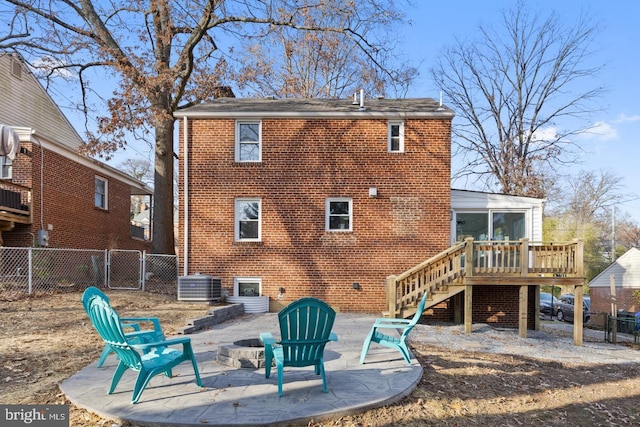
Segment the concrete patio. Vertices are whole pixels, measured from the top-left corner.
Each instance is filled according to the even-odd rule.
[[[283,397],[279,398],[277,392],[277,375],[273,370],[270,379],[264,379],[264,369],[235,368],[217,362],[218,346],[232,344],[236,341],[257,338],[260,332],[278,333],[278,319],[276,313],[246,314],[189,336],[192,341],[204,387],[197,387],[190,363],[184,363],[174,369],[174,378],[154,377],[145,390],[138,404],[130,404],[136,372],[126,372],[113,395],[106,394],[117,362],[115,356],[111,355],[102,368],[97,368],[95,362],[81,370],[61,384],[61,389],[74,404],[106,418],[127,421],[139,425],[165,426],[240,425],[280,425],[303,424],[360,412],[394,402],[409,394],[417,385],[422,375],[422,368],[414,358],[408,366],[398,352],[372,343],[365,365],[359,365],[359,356],[364,339],[374,320],[374,316],[338,312],[333,330],[339,335],[339,342],[330,342],[325,349],[325,366],[329,393],[322,393],[321,378],[314,374],[313,367],[286,369],[284,374]]]

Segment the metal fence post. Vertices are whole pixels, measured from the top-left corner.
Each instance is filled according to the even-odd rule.
[[[145,291],[146,277],[146,252],[147,251],[143,250],[140,262],[141,262],[140,274],[141,286],[142,291]]]
[[[33,291],[33,283],[32,274],[33,270],[32,253],[33,248],[29,247],[28,250],[28,294],[31,295]]]

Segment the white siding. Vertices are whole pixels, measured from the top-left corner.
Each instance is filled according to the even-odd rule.
[[[610,287],[610,276],[613,274],[615,278],[616,287],[627,288],[640,288],[640,249],[636,248],[632,248],[624,254],[597,276],[589,283],[589,287]]]
[[[7,53],[0,53],[0,107],[0,123],[16,127],[27,127],[47,136],[58,144],[75,151],[81,146],[82,140],[76,131],[49,96],[36,78],[27,68],[23,65],[20,79],[11,72],[12,63],[18,59]]]
[[[461,211],[472,211],[479,212],[492,210],[513,211],[525,212],[526,222],[526,233],[531,241],[543,241],[543,235],[542,225],[543,215],[543,209],[545,200],[536,198],[472,191],[451,189],[451,199],[452,219],[451,228],[452,242],[455,238],[455,232],[454,213]]]

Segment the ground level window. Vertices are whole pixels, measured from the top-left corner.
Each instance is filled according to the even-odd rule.
[[[244,296],[246,297],[261,296],[261,278],[234,278],[234,296]]]

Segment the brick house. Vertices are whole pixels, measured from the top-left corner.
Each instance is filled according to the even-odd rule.
[[[0,157],[1,169],[0,192],[0,225],[3,246],[47,246],[57,248],[99,249],[106,248],[135,249],[150,249],[149,241],[131,225],[131,195],[151,196],[152,192],[141,182],[108,165],[78,153],[82,140],[78,134],[38,81],[27,68],[18,55],[0,52],[0,124],[11,129],[12,135],[20,141],[20,150],[13,160],[6,156]]]
[[[611,313],[612,298],[611,279],[612,275],[615,286],[615,301],[617,310],[636,312],[640,312],[640,302],[638,298],[634,293],[640,293],[640,248],[633,247],[618,258],[599,274],[589,282],[589,286],[591,301],[591,309],[592,317],[594,314]]]
[[[179,252],[184,276],[199,273],[219,277],[226,293],[234,299],[259,295],[268,300],[271,312],[303,296],[319,297],[341,311],[389,313],[404,317],[418,293],[425,290],[434,295],[428,309],[431,317],[461,321],[463,309],[473,311],[473,316],[464,316],[465,328],[473,322],[488,322],[520,327],[521,334],[537,325],[539,283],[561,281],[570,286],[582,286],[580,258],[574,256],[577,245],[528,245],[529,239],[541,240],[543,200],[450,189],[452,111],[431,99],[369,99],[365,100],[309,99],[249,99],[219,98],[213,102],[178,110],[174,115],[180,122]],[[498,241],[499,246],[469,247],[467,261],[494,249],[493,256],[518,261],[500,270],[509,270],[509,278],[477,275],[478,271],[499,271],[480,264],[460,275],[465,243],[459,240],[470,237]],[[552,272],[540,261],[563,258]],[[389,292],[389,278],[394,277],[395,292]],[[559,278],[558,270],[578,277]],[[525,265],[530,258],[535,274]]]
[[[228,295],[258,294],[271,297],[272,307],[309,295],[319,297],[343,311],[382,311],[385,298],[385,277],[403,271],[448,247],[450,243],[450,140],[453,112],[430,99],[372,99],[355,106],[351,100],[249,99],[221,98],[212,103],[180,110],[174,115],[180,119],[180,232],[179,244],[185,275],[197,272],[219,276]]]

